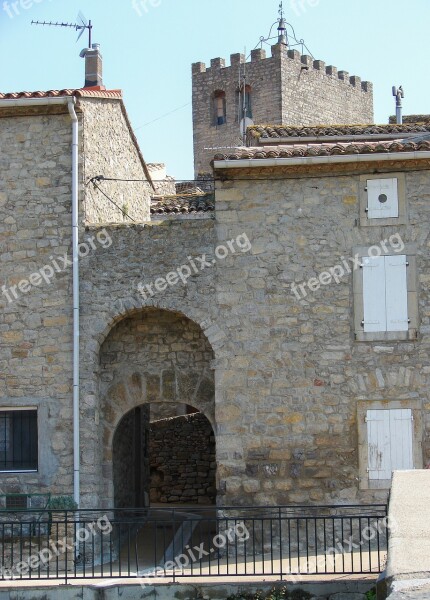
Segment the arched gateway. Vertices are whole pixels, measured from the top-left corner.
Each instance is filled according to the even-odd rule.
[[[123,319],[114,326],[101,346],[100,356],[99,386],[101,399],[100,422],[102,430],[102,469],[105,501],[108,505],[122,507],[139,507],[148,506],[151,468],[149,450],[149,430],[151,421],[167,418],[179,418],[187,412],[186,406],[191,406],[209,421],[208,426],[213,435],[207,436],[213,440],[216,435],[214,391],[214,374],[210,364],[214,357],[212,348],[199,325],[179,313],[155,308],[146,308]],[[195,491],[206,499],[203,485],[204,473],[200,473],[202,487]],[[184,417],[184,433],[193,422]],[[204,456],[211,456],[209,447]],[[188,446],[185,442],[181,452]]]

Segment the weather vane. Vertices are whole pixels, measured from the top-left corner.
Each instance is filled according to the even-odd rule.
[[[38,25],[49,26],[74,28],[75,30],[80,32],[76,41],[80,41],[79,40],[87,28],[88,29],[89,35],[89,40],[88,47],[91,48],[92,46],[92,30],[93,26],[91,20],[87,21],[84,16],[80,11],[78,17],[79,23],[50,22],[31,21],[31,25]]]
[[[279,7],[279,11],[280,19],[283,20],[284,18],[283,1],[284,0],[281,0]]]

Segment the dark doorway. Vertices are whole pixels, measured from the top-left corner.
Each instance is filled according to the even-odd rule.
[[[149,458],[149,438],[150,412],[149,405],[142,405],[132,410],[125,415],[118,426],[113,439],[113,465],[114,487],[114,499],[116,508],[143,508],[149,506],[150,473]]]

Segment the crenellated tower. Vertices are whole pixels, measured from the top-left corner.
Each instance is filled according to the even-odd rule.
[[[270,124],[300,126],[343,124],[373,124],[373,88],[372,84],[335,67],[293,49],[285,32],[285,22],[282,15],[279,20],[277,44],[271,46],[271,56],[267,56],[265,48],[258,48],[252,51],[249,60],[242,54],[231,54],[229,67],[224,58],[213,58],[209,69],[202,61],[192,64],[193,127],[194,133],[194,161],[195,175],[211,171],[210,162],[216,152],[215,148],[237,146],[243,143],[245,126],[253,124]]]

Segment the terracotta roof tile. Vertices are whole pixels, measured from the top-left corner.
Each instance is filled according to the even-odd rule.
[[[193,214],[210,212],[214,212],[215,209],[214,194],[191,194],[185,195],[157,196],[153,197],[151,203],[151,215],[188,214]]]
[[[394,141],[369,141],[349,143],[315,143],[304,145],[299,145],[295,144],[287,145],[253,147],[240,147],[226,153],[217,153],[214,158],[215,161],[230,160],[284,158],[308,157],[337,156],[359,154],[368,154],[398,152],[430,151],[430,140],[403,141],[399,139]]]
[[[356,136],[371,135],[381,135],[404,134],[426,132],[430,132],[430,122],[425,123],[408,123],[401,125],[394,124],[372,125],[338,125],[324,126],[325,125],[316,126],[302,127],[278,125],[256,125],[248,128],[248,137],[251,143],[256,140],[288,138],[311,137],[311,138],[326,137]]]
[[[122,99],[122,90],[107,90],[101,86],[97,86],[95,87],[91,87],[79,89],[68,89],[58,90],[40,91],[26,92],[26,91],[11,93],[0,93],[0,100],[31,99],[70,96],[83,97],[108,98]]]

